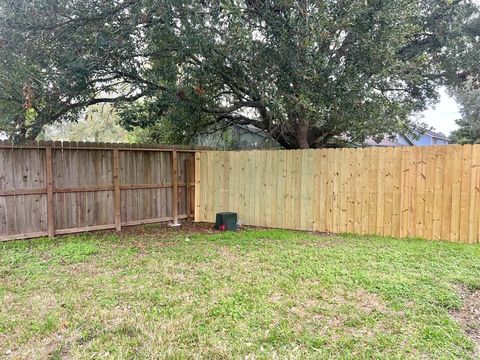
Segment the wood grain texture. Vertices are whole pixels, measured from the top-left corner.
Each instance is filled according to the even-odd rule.
[[[173,190],[175,179],[177,188],[177,219],[187,218],[192,213],[195,202],[195,168],[193,161],[196,154],[192,151],[154,148],[128,149],[107,144],[72,143],[66,144],[49,142],[33,147],[0,146],[0,240],[21,239],[47,235],[52,236],[79,232],[114,228],[120,230],[121,226],[173,220]],[[172,153],[178,154],[175,166],[171,159]],[[177,168],[177,176],[173,176],[173,167]],[[187,171],[184,164],[190,164]]]
[[[172,172],[173,194],[173,220],[174,224],[178,224],[178,169],[178,161],[177,152],[173,150],[172,155]]]
[[[118,149],[113,149],[113,172],[114,194],[115,220],[116,230],[119,231],[121,230],[121,201],[120,178],[120,169],[119,154]]]
[[[328,232],[371,234],[399,237],[417,237],[465,242],[478,242],[480,230],[480,145],[349,149],[292,150],[221,152],[209,151],[207,155],[199,157],[195,184],[202,196],[196,196],[195,208],[204,210],[195,213],[195,221],[213,221],[217,212],[228,210],[238,212],[241,222],[248,225]]]
[[[52,151],[49,147],[45,149],[46,155],[46,172],[47,194],[47,220],[48,236],[53,237],[55,232],[54,213],[53,184],[53,166]]]

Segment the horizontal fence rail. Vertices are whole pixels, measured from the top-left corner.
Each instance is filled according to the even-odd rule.
[[[475,243],[479,242],[480,226],[480,145],[447,145],[449,146],[370,148],[357,149],[281,150],[225,152],[221,151],[197,152],[195,160],[195,220],[213,222],[218,211],[237,211],[240,219],[244,224],[269,227],[339,233],[376,234],[384,236],[405,237],[415,237]]]
[[[169,221],[176,223],[181,219],[193,217],[194,201],[194,150],[160,147],[132,146],[125,144],[42,142],[19,146],[15,146],[0,141],[0,241],[43,236],[50,236],[102,229],[119,229],[123,226]]]

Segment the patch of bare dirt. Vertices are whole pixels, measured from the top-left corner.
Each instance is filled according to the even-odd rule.
[[[461,325],[468,337],[472,340],[475,345],[475,353],[480,359],[480,290],[470,290],[466,285],[457,286],[457,292],[463,301],[463,308],[451,312],[452,317]]]
[[[120,233],[113,230],[102,230],[94,231],[95,234],[104,235],[117,235],[122,238],[125,238],[135,236],[154,236],[157,238],[170,238],[176,235],[184,235],[201,233],[208,234],[213,234],[221,231],[213,229],[213,224],[207,223],[196,223],[189,221],[181,221],[181,225],[177,227],[173,227],[166,223],[158,223],[123,227]],[[67,237],[71,235],[63,235]]]
[[[187,221],[181,223],[181,225],[177,227],[173,227],[166,223],[162,224],[152,224],[140,226],[136,226],[124,228],[120,234],[120,236],[132,236],[153,235],[158,238],[170,238],[173,236],[181,234],[184,235],[195,233],[213,234],[219,231],[213,229],[213,224],[203,223],[185,222]]]

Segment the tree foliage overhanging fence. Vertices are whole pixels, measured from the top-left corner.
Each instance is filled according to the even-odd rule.
[[[45,125],[78,120],[84,109],[97,104],[113,103],[125,126],[151,130],[172,142],[188,142],[207,128],[224,129],[232,124],[257,126],[286,148],[322,148],[344,135],[356,143],[362,143],[364,139],[420,130],[424,126],[409,115],[425,108],[437,95],[436,88],[441,85],[458,86],[480,83],[478,60],[480,56],[480,9],[474,0],[309,1],[285,0],[281,1],[115,0],[0,0],[0,128],[18,143],[37,138]]]

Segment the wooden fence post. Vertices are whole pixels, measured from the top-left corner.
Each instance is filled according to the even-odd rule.
[[[46,150],[46,171],[47,193],[47,217],[48,237],[53,238],[55,234],[54,211],[53,185],[53,165],[52,152],[52,148],[48,147],[44,150]]]
[[[206,186],[200,182],[201,168],[200,169],[201,163],[200,161],[201,159],[200,151],[195,153],[194,176],[194,182],[195,180],[194,189],[194,221],[199,221],[200,217],[200,202],[201,196],[200,198],[201,185],[202,185]]]
[[[192,159],[185,159],[185,190],[186,198],[185,200],[187,220],[191,220],[191,183],[192,163]]]
[[[173,205],[172,203],[173,219],[173,226],[177,226],[179,225],[178,220],[178,173],[177,152],[175,148],[172,152],[172,180],[173,190],[172,199]]]
[[[116,231],[121,231],[121,201],[120,178],[119,154],[118,149],[113,149],[113,174],[114,196],[115,220],[115,225]]]

